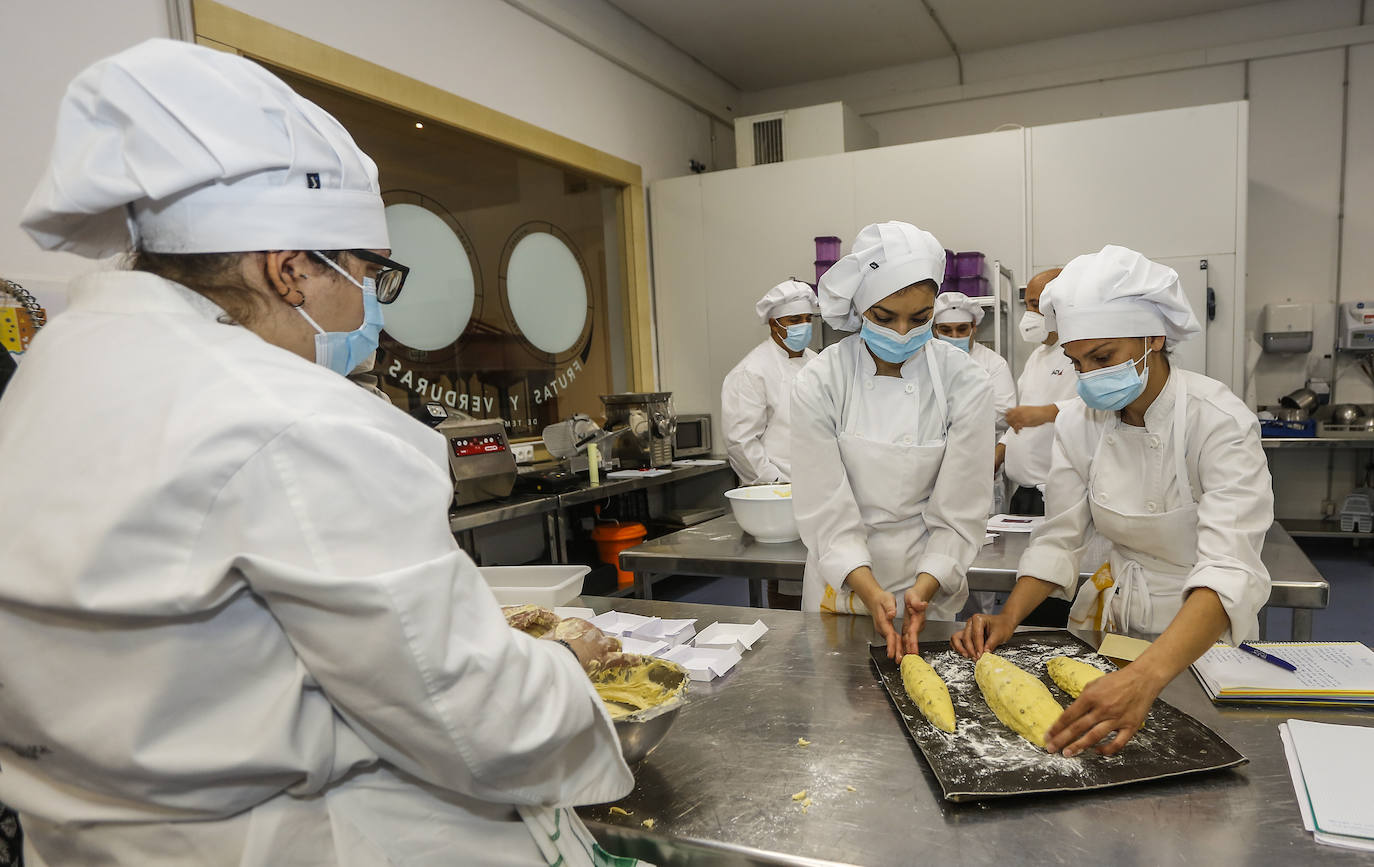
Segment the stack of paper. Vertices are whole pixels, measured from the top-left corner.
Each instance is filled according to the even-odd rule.
[[[991,532],[1016,532],[1031,533],[1045,521],[1045,516],[1022,516],[1002,514],[998,514],[989,518],[986,529]]]
[[[1279,727],[1304,825],[1319,843],[1347,848],[1374,851],[1374,801],[1368,797],[1368,782],[1374,775],[1374,728],[1320,723],[1291,719]]]
[[[1258,648],[1297,667],[1297,672],[1290,672],[1236,648],[1218,644],[1204,654],[1191,668],[1212,699],[1220,702],[1333,706],[1374,706],[1374,652],[1360,642],[1272,642],[1253,644]]]

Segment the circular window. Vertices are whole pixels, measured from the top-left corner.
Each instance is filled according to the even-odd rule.
[[[385,212],[392,248],[391,258],[411,268],[403,291],[396,301],[383,308],[386,332],[402,344],[416,350],[436,350],[451,345],[462,335],[473,315],[476,297],[476,282],[468,246],[450,224],[433,211],[420,205],[403,202],[386,206]]]
[[[563,233],[548,223],[532,223],[521,227],[507,245],[503,273],[504,292],[503,300],[510,318],[524,340],[538,352],[558,358],[579,347],[587,334],[591,316],[591,303],[586,272],[582,262]]]

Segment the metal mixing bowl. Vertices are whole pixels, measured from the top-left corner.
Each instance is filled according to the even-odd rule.
[[[1333,406],[1331,412],[1331,421],[1336,424],[1343,425],[1352,425],[1365,416],[1363,408],[1355,404],[1344,403]]]
[[[640,711],[613,722],[621,744],[622,754],[627,763],[633,764],[645,758],[663,741],[679,714],[685,701],[688,674],[685,668],[668,660],[644,658],[651,667],[649,677],[670,691],[678,691],[675,695],[662,704]]]

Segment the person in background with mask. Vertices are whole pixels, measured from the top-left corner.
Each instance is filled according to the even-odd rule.
[[[1006,360],[983,344],[973,340],[973,336],[982,321],[985,311],[981,304],[960,292],[949,291],[938,294],[935,302],[934,331],[937,337],[966,352],[988,374],[992,388],[994,409],[996,414],[996,433],[999,438],[1006,429],[1005,414],[1018,403],[1016,387]]]
[[[983,543],[992,487],[994,410],[988,376],[967,354],[940,340],[931,340],[937,288],[944,273],[944,247],[931,234],[902,221],[865,226],[850,251],[820,279],[821,312],[832,328],[856,333],[827,348],[798,374],[792,397],[793,502],[800,533],[809,552],[804,575],[804,610],[869,615],[891,658],[918,651],[917,636],[927,618],[954,619],[968,596],[966,572]],[[895,627],[900,598],[905,618],[900,634]]]
[[[375,165],[335,119],[246,57],[158,38],[101,61],[78,75],[62,100],[50,164],[24,212],[23,225],[41,246],[101,258],[134,246],[131,270],[95,272],[70,285],[70,306],[38,335],[0,402],[0,668],[4,751],[0,799],[20,812],[29,867],[60,864],[183,865],[301,865],[600,864],[607,860],[570,807],[618,799],[634,786],[613,726],[584,670],[609,659],[617,644],[589,626],[560,645],[511,630],[473,562],[455,544],[447,522],[453,493],[442,436],[344,379],[376,349],[383,309],[404,287],[406,268],[392,261]],[[126,374],[118,390],[106,387],[111,364]]]
[[[1072,374],[1071,363],[1061,350],[1057,334],[1048,328],[1040,311],[1040,299],[1046,285],[1061,272],[1056,268],[1036,274],[1026,286],[1024,298],[1027,309],[1019,323],[1022,339],[1037,345],[1026,361],[1017,383],[1020,404],[1005,413],[1009,429],[1003,433],[997,447],[997,464],[1016,488],[1011,493],[1008,512],[1021,515],[1044,515],[1044,500],[1040,489],[1049,477],[1055,420],[1061,409],[1077,401],[1076,380]]]
[[[755,305],[756,314],[769,331],[769,337],[749,352],[724,378],[721,391],[722,423],[729,462],[744,485],[788,483],[791,479],[790,444],[790,392],[797,373],[817,354],[808,347],[812,339],[812,318],[817,309],[816,294],[808,284],[789,279],[771,288]]]
[[[1005,642],[1025,615],[1052,592],[1068,596],[1078,584],[1079,550],[1094,530],[1113,544],[1108,563],[1077,591],[1069,621],[1074,628],[1162,634],[1132,665],[1092,682],[1050,728],[1045,749],[1073,756],[1117,733],[1099,752],[1115,755],[1139,729],[1158,692],[1220,638],[1235,644],[1258,636],[1257,614],[1270,595],[1270,577],[1260,558],[1264,537],[1273,521],[1273,493],[1255,414],[1221,382],[1173,366],[1167,350],[1202,330],[1173,271],[1123,247],[1110,245],[1095,254],[1076,257],[1048,286],[1040,302],[1050,328],[1057,330],[1075,369],[1082,403],[1064,408],[1056,421],[1053,462],[1047,489],[1047,521],[1034,535],[1018,566],[1019,579],[1000,615],[975,615],[951,644],[973,659]]]
[[[816,294],[808,284],[789,279],[771,288],[755,305],[756,314],[769,331],[769,337],[748,353],[724,378],[721,392],[722,422],[727,458],[743,485],[782,484],[791,482],[791,438],[790,409],[791,389],[797,373],[817,354],[808,347],[813,337],[813,316],[817,310]],[[769,607],[800,610],[802,583],[794,580],[768,583]]]

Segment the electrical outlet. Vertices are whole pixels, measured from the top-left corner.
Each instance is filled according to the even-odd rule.
[[[524,444],[522,445],[512,445],[511,449],[517,463],[529,463],[533,462],[534,452],[534,448],[533,444]]]

